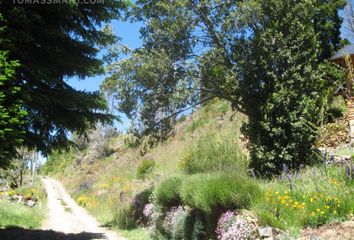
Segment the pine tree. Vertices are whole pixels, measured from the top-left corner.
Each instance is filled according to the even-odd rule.
[[[106,123],[113,121],[113,116],[106,113],[107,106],[105,101],[98,92],[89,92],[76,90],[66,83],[66,79],[73,77],[83,78],[104,72],[102,68],[102,62],[97,56],[100,47],[112,41],[115,37],[101,29],[103,23],[107,23],[119,16],[120,10],[126,7],[125,1],[105,0],[103,4],[80,4],[74,1],[70,1],[66,4],[45,5],[37,4],[16,4],[11,1],[0,1],[0,12],[3,18],[1,25],[4,29],[0,43],[0,48],[7,51],[10,60],[18,60],[20,65],[17,69],[13,80],[17,87],[21,87],[21,94],[23,98],[22,109],[27,112],[24,140],[23,144],[32,149],[34,148],[45,153],[53,149],[67,146],[69,142],[67,137],[69,132],[75,131],[80,133],[93,126],[99,121]]]

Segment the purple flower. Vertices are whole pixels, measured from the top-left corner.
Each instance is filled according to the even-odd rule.
[[[246,220],[245,218],[240,215],[236,215],[235,213],[231,211],[227,211],[219,218],[217,227],[216,231],[218,240],[243,240],[250,239],[253,233],[254,229],[253,225]]]

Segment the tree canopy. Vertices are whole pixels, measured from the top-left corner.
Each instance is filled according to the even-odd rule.
[[[173,124],[176,113],[214,97],[218,97],[230,101],[233,108],[246,114],[250,120],[243,128],[250,141],[252,164],[261,175],[279,173],[284,164],[297,169],[301,163],[309,163],[314,160],[313,156],[314,150],[313,146],[319,121],[318,110],[322,105],[325,81],[323,64],[340,45],[340,30],[341,20],[337,11],[344,7],[345,1],[294,0],[236,1],[219,1],[191,0],[167,1],[139,0],[131,12],[132,18],[145,23],[141,31],[143,46],[132,52],[131,57],[125,60],[113,62],[109,68],[110,75],[101,87],[118,100],[116,107],[141,124],[140,133],[156,132],[165,133]]]
[[[3,30],[0,43],[0,48],[8,52],[9,61],[18,60],[19,64],[10,81],[4,82],[3,89],[9,88],[6,84],[14,85],[20,92],[22,100],[21,109],[27,112],[24,124],[23,144],[47,154],[51,149],[67,146],[69,142],[67,137],[69,131],[82,132],[91,127],[97,122],[110,122],[114,117],[106,113],[107,105],[103,97],[97,92],[80,91],[73,88],[65,81],[69,78],[76,77],[83,79],[103,72],[102,61],[96,56],[101,47],[113,41],[115,37],[107,31],[104,31],[102,24],[107,23],[120,16],[120,11],[128,5],[125,1],[105,0],[103,4],[80,4],[75,1],[70,1],[66,4],[47,5],[35,4],[17,4],[10,1],[1,1],[0,8],[2,19],[0,23]]]

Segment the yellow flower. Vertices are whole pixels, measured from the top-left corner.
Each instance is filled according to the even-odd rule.
[[[329,209],[331,207],[327,205],[325,206],[324,207],[324,208]]]
[[[280,193],[277,191],[274,193],[277,195]]]
[[[325,212],[323,211],[319,212],[323,215]]]
[[[312,211],[310,214],[310,216],[315,216],[315,212]]]
[[[313,197],[311,197],[310,200],[311,203],[315,201]]]
[[[315,210],[318,212],[320,212],[320,209],[318,208]]]
[[[334,209],[333,214],[337,214],[337,211],[335,210]]]

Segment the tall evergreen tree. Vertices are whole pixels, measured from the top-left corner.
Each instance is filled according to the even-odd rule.
[[[16,86],[21,87],[21,93],[24,99],[22,108],[27,111],[26,122],[26,129],[23,143],[30,148],[35,148],[45,153],[54,148],[58,148],[68,145],[67,132],[72,131],[82,132],[89,127],[93,126],[97,121],[110,122],[114,118],[106,113],[107,108],[105,100],[96,92],[79,91],[71,87],[65,80],[72,77],[77,77],[81,79],[97,74],[102,73],[102,62],[97,56],[100,47],[111,42],[115,38],[106,31],[102,31],[102,24],[110,22],[114,18],[118,18],[120,10],[126,7],[126,2],[117,0],[105,0],[103,4],[80,4],[75,1],[70,1],[66,4],[45,5],[37,4],[21,4],[10,1],[0,1],[0,9],[3,19],[0,24],[5,27],[0,44],[0,49],[8,51],[10,60],[18,60],[20,64],[12,81]]]
[[[16,70],[19,66],[18,62],[14,61],[9,61],[7,58],[7,53],[3,51],[0,51],[0,154],[0,166],[7,166],[9,163],[11,158],[16,155],[16,148],[23,142],[24,132],[24,121],[26,113],[22,106],[23,101],[21,100],[22,96],[19,87],[13,84],[14,76]]]

